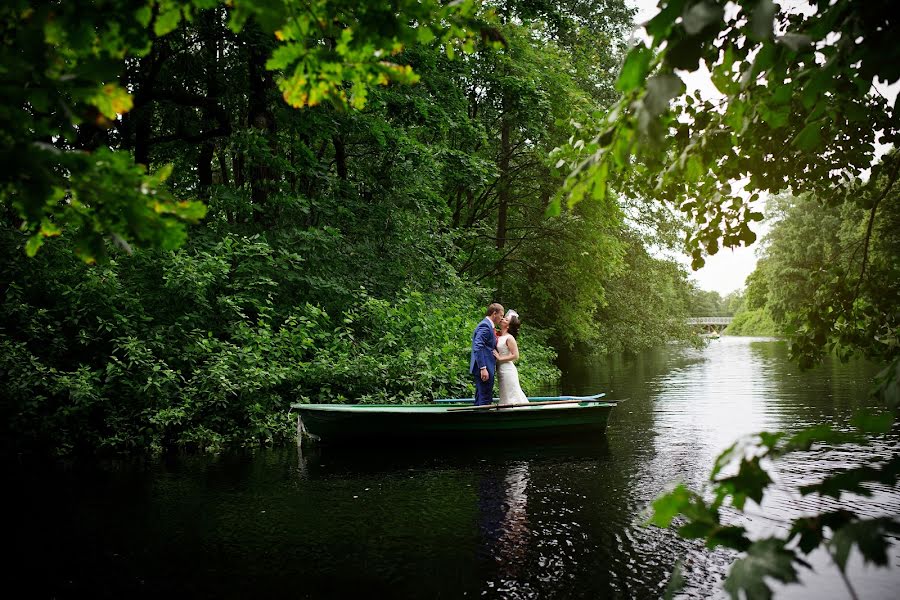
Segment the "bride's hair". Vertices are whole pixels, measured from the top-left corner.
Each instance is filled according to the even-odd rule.
[[[518,314],[514,314],[509,317],[509,322],[508,329],[507,333],[511,335],[516,339],[520,328],[520,320]]]

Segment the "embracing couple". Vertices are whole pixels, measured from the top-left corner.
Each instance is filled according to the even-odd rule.
[[[498,376],[500,391],[499,404],[527,404],[528,400],[520,386],[517,369],[513,363],[520,357],[516,337],[520,324],[519,315],[511,309],[504,317],[504,309],[502,305],[494,303],[487,308],[486,316],[477,326],[472,337],[470,371],[474,376],[476,390],[475,397],[475,406],[486,405],[492,403],[495,372]],[[499,325],[499,333],[495,330]]]

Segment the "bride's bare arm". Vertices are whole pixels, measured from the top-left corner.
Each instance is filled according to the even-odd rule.
[[[519,352],[517,343],[514,337],[510,335],[507,341],[507,345],[510,351],[510,354],[504,358],[508,361],[517,361],[519,358]]]
[[[495,349],[493,353],[498,363],[508,362],[517,360],[519,356],[517,344],[514,338],[510,335],[506,341],[510,354],[502,355]]]

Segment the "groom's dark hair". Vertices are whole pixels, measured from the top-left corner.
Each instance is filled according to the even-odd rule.
[[[503,308],[501,304],[497,303],[492,303],[487,307],[486,316],[490,316],[498,312],[502,312]]]

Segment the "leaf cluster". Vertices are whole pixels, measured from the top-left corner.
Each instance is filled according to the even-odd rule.
[[[815,448],[869,443],[872,437],[890,431],[895,419],[894,413],[860,413],[856,415],[846,431],[825,425],[816,425],[791,434],[762,432],[738,441],[718,456],[710,476],[710,487],[707,494],[695,492],[680,484],[654,501],[648,523],[660,527],[668,527],[677,521],[678,532],[682,537],[703,539],[708,549],[723,546],[744,553],[732,565],[724,586],[732,598],[770,598],[772,592],[765,578],[773,578],[784,583],[796,583],[798,568],[810,568],[804,557],[823,545],[840,569],[845,570],[850,551],[855,546],[866,562],[881,566],[888,564],[886,551],[892,537],[900,531],[900,520],[893,517],[863,518],[847,507],[795,518],[784,533],[754,540],[744,526],[726,523],[724,516],[728,511],[744,512],[747,500],[761,504],[766,490],[774,482],[765,466],[792,453],[803,453]],[[893,488],[900,479],[900,459],[893,457],[885,461],[878,461],[830,473],[817,483],[799,486],[797,492],[802,496],[815,495],[846,501],[848,495],[871,496],[874,484]]]

